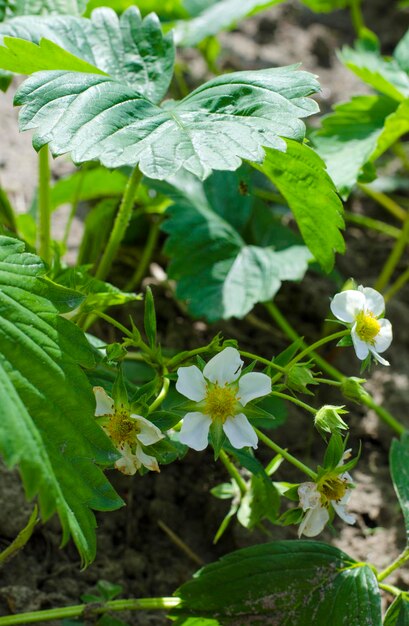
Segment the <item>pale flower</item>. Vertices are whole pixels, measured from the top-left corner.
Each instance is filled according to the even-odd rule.
[[[160,429],[148,420],[139,415],[133,414],[126,407],[116,408],[114,401],[105,391],[102,387],[93,387],[96,400],[95,416],[107,418],[101,421],[101,426],[110,438],[121,456],[114,464],[117,469],[127,475],[132,475],[143,466],[150,470],[160,472],[156,458],[145,453],[143,447],[156,443],[164,437]]]
[[[185,414],[180,434],[180,441],[198,451],[205,449],[208,443],[209,430],[212,423],[217,423],[222,425],[223,430],[233,447],[240,448],[247,446],[257,448],[258,438],[256,433],[247,418],[243,409],[252,400],[268,395],[271,391],[271,378],[265,374],[251,372],[240,376],[243,364],[239,352],[235,348],[227,347],[211,359],[204,368],[203,373],[196,365],[178,368],[178,379],[175,387],[179,392],[197,404],[197,410]]]
[[[316,483],[314,482],[306,482],[301,484],[298,489],[298,493],[300,500],[300,505],[305,513],[298,530],[298,537],[304,535],[308,537],[313,537],[321,533],[330,518],[329,510],[331,506],[342,520],[349,524],[354,524],[356,520],[355,516],[347,512],[346,507],[352,494],[353,484],[352,479],[348,472],[340,474],[330,474],[326,475]],[[349,455],[349,450],[344,453],[340,466]]]
[[[346,290],[335,295],[330,306],[331,310],[335,317],[344,322],[351,324],[351,336],[356,354],[359,359],[364,360],[370,352],[378,362],[386,366],[390,363],[378,354],[384,352],[390,345],[392,341],[392,327],[389,320],[380,318],[386,308],[383,296],[374,289],[360,286],[355,290]]]

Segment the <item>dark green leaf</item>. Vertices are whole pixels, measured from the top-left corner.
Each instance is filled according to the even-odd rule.
[[[155,305],[153,297],[152,291],[148,286],[145,293],[144,308],[144,324],[145,332],[149,342],[150,347],[153,348],[156,346],[157,338],[157,333],[156,316]]]
[[[182,586],[176,593],[182,600],[182,604],[174,610],[174,614],[209,617],[215,617],[224,625],[241,626],[261,623],[265,626],[342,626],[381,625],[380,595],[375,575],[369,567],[355,562],[348,555],[329,545],[311,541],[282,541],[246,548],[230,554],[200,570],[193,579]]]
[[[406,593],[398,596],[389,608],[385,616],[384,626],[409,626],[409,599]]]
[[[16,224],[14,212],[10,202],[7,195],[5,191],[0,186],[0,223],[10,229],[16,232]]]
[[[402,436],[400,440],[393,440],[390,451],[390,470],[396,493],[403,513],[405,524],[407,540],[409,543],[409,433],[405,432]]]
[[[117,455],[105,434],[94,419],[95,402],[92,390],[80,366],[91,367],[95,364],[93,353],[82,332],[75,325],[60,316],[80,304],[84,296],[44,279],[45,267],[38,257],[24,252],[24,245],[14,239],[0,237],[0,393],[3,418],[0,422],[0,448],[6,462],[11,468],[18,463],[28,498],[38,497],[42,517],[46,520],[57,510],[63,527],[63,543],[72,535],[85,565],[95,557],[95,519],[91,509],[110,510],[120,507],[121,502],[96,463],[111,465]]]
[[[304,240],[306,244],[325,271],[329,272],[332,268],[334,263],[334,252],[344,252],[345,246],[344,241],[339,229],[343,229],[344,223],[342,216],[343,208],[332,182],[325,169],[325,164],[317,154],[306,145],[287,140],[287,152],[278,154],[277,151],[267,150],[266,157],[262,165],[255,166],[271,180],[285,198],[294,215]]]

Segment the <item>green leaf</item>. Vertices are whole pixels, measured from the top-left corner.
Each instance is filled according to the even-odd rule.
[[[207,37],[215,35],[224,30],[228,30],[232,28],[240,21],[246,17],[253,15],[271,6],[281,3],[284,0],[240,0],[239,4],[237,0],[221,0],[209,4],[207,3],[201,3],[204,7],[208,7],[192,20],[177,22],[175,29],[175,40],[178,45],[185,46],[195,46]]]
[[[91,169],[84,169],[76,172],[64,178],[59,179],[51,188],[50,196],[51,206],[53,210],[65,203],[72,203],[73,201],[88,202],[102,198],[117,197],[122,197],[128,178],[125,174],[119,171],[110,171],[102,167],[98,167]]]
[[[336,105],[333,113],[323,118],[322,128],[312,134],[311,138],[319,154],[325,162],[330,176],[334,182],[341,196],[346,198],[357,181],[364,165],[370,160],[375,158],[391,144],[396,133],[389,127],[385,127],[386,120],[396,117],[397,101],[381,96],[358,96],[353,98],[348,102]],[[404,133],[405,120],[399,115],[401,127]],[[383,147],[381,151],[375,152],[378,145]]]
[[[85,219],[85,230],[80,245],[77,261],[80,266],[88,263],[93,264],[99,259],[104,250],[110,234],[116,211],[119,202],[118,199],[107,198],[101,201],[88,213]]]
[[[321,13],[322,12],[330,12],[336,10],[345,8],[348,4],[348,0],[301,0],[302,3],[315,12]]]
[[[409,28],[404,36],[400,41],[395,49],[393,55],[401,69],[405,71],[405,72],[409,74]]]
[[[80,366],[91,368],[94,364],[93,352],[81,331],[60,315],[81,304],[83,296],[43,278],[45,267],[38,257],[24,252],[24,244],[14,239],[0,236],[0,394],[3,418],[0,422],[0,449],[8,466],[19,465],[26,493],[29,500],[37,495],[43,520],[47,520],[53,513],[58,512],[63,530],[63,544],[72,535],[85,565],[95,557],[95,519],[91,509],[110,510],[118,508],[122,503],[97,464],[111,465],[117,455],[110,442],[94,418],[95,402],[91,388]]]
[[[402,436],[400,440],[393,440],[390,451],[390,470],[395,490],[403,513],[406,531],[407,541],[409,544],[409,433],[405,432]]]
[[[0,223],[10,229],[16,232],[16,221],[13,208],[6,193],[4,189],[0,185]]]
[[[157,340],[157,327],[155,305],[153,296],[152,291],[148,286],[145,293],[144,310],[144,324],[145,332],[149,342],[149,344],[152,349],[156,346]]]
[[[204,179],[215,169],[233,170],[238,168],[242,158],[261,162],[264,157],[262,145],[284,151],[286,146],[282,136],[302,141],[306,129],[300,118],[316,113],[317,103],[305,97],[318,90],[318,84],[313,76],[292,66],[251,72],[238,72],[218,77],[203,85],[179,102],[167,101],[162,108],[141,97],[138,91],[125,83],[110,77],[87,74],[59,72],[40,72],[30,77],[16,93],[15,103],[23,106],[20,115],[20,126],[22,130],[37,128],[33,143],[37,150],[48,143],[54,156],[70,152],[75,163],[98,160],[107,167],[138,164],[144,174],[155,179],[167,178],[183,168]],[[134,14],[130,9],[122,17],[122,22]]]
[[[287,201],[290,208],[293,213],[305,242],[320,265],[328,272],[332,269],[334,262],[334,252],[344,252],[345,244],[339,229],[344,228],[344,222],[342,216],[343,208],[332,182],[325,169],[325,164],[315,152],[304,144],[299,144],[293,141],[287,141],[287,151],[279,155],[275,151],[267,150],[266,158],[262,165],[254,166],[264,173],[274,184]]]
[[[384,128],[378,140],[376,149],[371,158],[371,162],[375,160],[380,156],[399,139],[409,131],[409,99],[399,104],[399,105],[395,112],[390,115],[386,118]]]
[[[374,573],[368,566],[357,563],[347,555],[334,547],[314,541],[281,541],[247,548],[234,552],[200,570],[193,579],[182,586],[176,593],[183,602],[173,611],[174,615],[216,617],[223,625],[260,624],[264,626],[303,626],[310,624],[317,626],[362,626],[366,624],[381,626],[380,594]]]
[[[403,71],[396,59],[388,57],[382,57],[379,51],[374,45],[372,36],[369,40],[365,39],[357,41],[355,48],[351,48],[347,46],[343,48],[339,55],[340,60],[350,69],[365,82],[381,93],[399,102],[409,97],[409,77],[405,71]]]
[[[277,490],[272,482],[265,480],[263,476],[252,475],[248,490],[242,499],[237,515],[239,522],[246,528],[251,529],[258,525],[263,519],[267,519],[273,522],[277,521],[277,516],[280,502],[280,498]]]
[[[80,16],[86,8],[86,0],[14,0],[13,7],[13,15],[20,16],[49,15],[53,14],[58,15],[69,15]]]
[[[384,626],[409,626],[409,600],[408,595],[403,593],[399,596],[398,596],[389,608],[385,616]]]
[[[218,176],[203,188],[199,183],[187,177],[171,181],[179,188],[167,189],[175,203],[167,210],[168,219],[162,228],[170,235],[165,245],[165,252],[172,258],[168,270],[169,276],[178,281],[176,293],[180,299],[187,300],[189,310],[193,316],[203,316],[211,321],[233,317],[241,318],[249,312],[256,303],[269,300],[277,293],[283,280],[301,280],[306,270],[310,254],[304,246],[293,246],[277,252],[274,248],[246,244],[241,232],[235,229],[230,222],[241,223],[243,232],[249,213],[248,199],[240,196],[238,183],[241,178],[240,173],[224,174],[223,179]],[[236,201],[230,191],[230,205],[216,203],[213,209],[210,203],[214,196],[213,192],[209,194],[209,188],[213,183],[220,190],[223,197],[227,195],[223,188],[235,190]],[[232,207],[237,209],[234,218],[230,212]]]
[[[37,17],[18,17],[0,26],[0,36],[16,37],[38,45],[43,38],[95,67],[110,78],[99,76],[102,81],[99,88],[103,90],[98,99],[108,96],[107,90],[115,90],[117,98],[121,92],[120,102],[124,102],[127,96],[136,104],[135,99],[146,98],[158,103],[167,92],[172,75],[174,60],[174,47],[171,33],[163,37],[158,19],[154,14],[142,19],[137,7],[131,7],[118,19],[114,11],[104,8],[95,10],[90,19],[67,16]],[[61,86],[47,106],[59,107],[61,115],[65,110],[73,113],[73,101],[82,91],[94,88],[91,95],[94,97],[98,88],[98,75],[86,75],[77,73],[69,77],[65,75],[65,89]],[[59,52],[65,65],[59,65],[56,55],[56,48],[49,50],[50,43],[46,44],[42,43],[37,54],[37,70],[46,70],[52,68],[56,70],[65,70],[66,52]],[[21,50],[21,62],[27,58],[27,68],[17,70],[23,73],[29,73],[31,66],[30,58],[24,55],[24,42],[14,41],[13,50]],[[51,79],[56,76],[48,73],[35,77],[39,84],[60,85]],[[98,107],[100,113],[115,104],[107,100]],[[87,108],[83,101],[80,105],[80,112]],[[86,122],[87,116],[81,116],[82,124]],[[75,82],[70,86],[67,82],[69,78]],[[46,102],[41,99],[38,104],[45,106]],[[58,98],[67,98],[64,105]],[[88,90],[81,99],[87,100]],[[98,111],[93,109],[92,118]],[[39,65],[42,58],[43,66]]]

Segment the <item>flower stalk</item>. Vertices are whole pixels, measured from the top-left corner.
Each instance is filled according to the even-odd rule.
[[[258,437],[265,445],[271,449],[276,453],[279,454],[286,460],[296,467],[315,481],[317,478],[317,473],[312,470],[307,466],[292,455],[285,449],[282,448],[268,437],[261,431],[259,429],[255,428],[256,433]]]
[[[52,260],[51,237],[51,210],[50,187],[50,176],[49,153],[48,145],[44,145],[40,150],[38,154],[39,161],[38,162],[39,167],[38,174],[38,252],[42,259],[49,265]]]

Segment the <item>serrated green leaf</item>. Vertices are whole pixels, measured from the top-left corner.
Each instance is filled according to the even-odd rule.
[[[170,276],[178,281],[176,293],[179,298],[187,300],[189,311],[195,316],[203,316],[212,321],[232,317],[244,317],[256,303],[269,300],[276,294],[283,280],[300,280],[306,271],[310,253],[304,246],[294,246],[277,251],[272,247],[247,245],[241,234],[227,220],[232,219],[228,210],[220,208],[218,203],[212,208],[210,204],[214,195],[208,193],[208,185],[204,188],[188,178],[181,178],[172,182],[179,187],[168,190],[175,203],[167,210],[168,219],[162,227],[169,235],[164,251],[172,258],[168,270]],[[244,220],[238,220],[237,216],[233,218],[236,224],[241,222],[243,227],[249,212],[246,199],[241,198],[238,183],[241,174],[225,174],[222,178],[216,176],[214,185],[235,190],[238,213],[243,212]],[[212,178],[207,185],[214,183]]]
[[[405,525],[407,541],[409,544],[409,433],[405,432],[402,436],[400,440],[393,440],[390,450],[390,470],[395,490],[403,513]]]
[[[120,507],[121,501],[96,463],[108,465],[114,461],[117,455],[105,434],[96,423],[94,417],[95,403],[91,388],[80,366],[94,366],[94,356],[82,332],[59,314],[69,311],[81,303],[83,296],[43,278],[45,267],[38,257],[24,252],[24,245],[15,239],[0,237],[0,393],[3,418],[0,422],[0,448],[8,467],[18,464],[28,498],[38,497],[42,517],[45,521],[56,511],[59,515],[63,530],[63,544],[72,535],[84,563],[89,564],[95,556],[95,519],[91,509],[110,510]]]
[[[366,624],[381,626],[380,594],[375,575],[369,567],[357,563],[347,555],[334,547],[314,541],[282,541],[255,546],[234,552],[200,570],[193,579],[182,586],[175,594],[181,598],[181,604],[173,611],[173,615],[216,617],[222,624],[238,626],[260,622],[265,626],[304,626],[311,623],[315,626],[362,626]]]
[[[35,17],[17,17],[0,26],[0,41],[3,36],[16,37],[38,45],[43,38],[95,67],[108,76],[108,83],[102,82],[99,88],[106,91],[108,84],[112,90],[122,93],[122,103],[128,94],[135,106],[135,99],[146,98],[158,103],[166,93],[172,76],[174,60],[174,47],[171,33],[163,37],[158,19],[153,14],[142,20],[137,7],[130,7],[119,19],[112,9],[101,8],[94,11],[90,19],[67,16]],[[65,95],[57,91],[54,98],[50,99],[48,106],[60,106],[60,115],[65,109],[72,112],[73,96],[80,95],[78,89],[88,89],[98,84],[97,75],[85,77],[82,73],[64,77],[66,82],[70,77],[74,82],[71,87],[66,83]],[[38,59],[43,58],[43,66],[37,66],[37,70],[48,70],[50,62],[54,70],[63,70],[66,65],[59,67],[55,60],[55,52],[47,56],[45,51]],[[52,75],[42,74],[44,83],[52,82]],[[114,104],[106,101],[99,108],[103,110]],[[64,106],[57,99],[64,96],[68,99]],[[14,42],[15,48],[24,44]],[[97,111],[93,110],[92,116],[97,115]],[[85,106],[83,101],[79,110]],[[86,99],[85,93],[81,99]],[[38,75],[40,85],[42,81]]]
[[[384,626],[409,626],[409,599],[407,594],[403,594],[398,596],[389,608],[385,616],[384,622]]]
[[[178,45],[186,47],[191,46],[195,46],[200,43],[203,39],[216,34],[224,30],[228,30],[232,28],[240,21],[246,17],[253,15],[267,8],[282,2],[284,0],[240,0],[239,4],[237,0],[221,0],[213,2],[195,18],[191,20],[178,22],[175,27],[175,40]],[[204,7],[207,5],[203,3]]]
[[[19,16],[23,16],[28,15],[32,16],[37,15],[68,15],[79,16],[84,12],[86,5],[86,0],[14,0],[12,10],[14,15]]]
[[[343,252],[345,248],[344,241],[340,231],[344,226],[342,204],[338,197],[334,186],[325,169],[325,164],[315,152],[304,144],[300,144],[287,140],[287,151],[279,155],[276,151],[266,150],[266,157],[262,165],[254,165],[270,179],[287,201],[290,208],[293,213],[305,242],[316,259],[325,271],[329,272],[333,268],[335,252]]]
[[[382,96],[358,96],[353,98],[348,102],[336,105],[333,113],[323,118],[321,129],[312,134],[311,138],[319,154],[327,165],[328,173],[334,182],[341,196],[347,198],[351,190],[356,183],[364,165],[371,159],[377,158],[392,143],[398,132],[398,123],[404,132],[405,120],[399,115],[394,124],[395,130],[390,126],[387,130],[385,126],[387,119],[391,125],[396,114],[397,104],[395,100]],[[379,153],[376,146],[380,148]]]
[[[372,41],[368,44],[367,40],[359,40],[356,44],[355,49],[345,46],[339,54],[340,60],[360,78],[365,82],[376,90],[393,99],[400,102],[409,97],[409,77],[406,72],[402,70],[396,59],[388,57],[382,57],[379,50],[374,49]]]
[[[182,168],[203,179],[214,169],[233,170],[238,168],[242,158],[260,162],[264,157],[263,146],[285,151],[286,145],[282,137],[303,140],[305,128],[301,118],[316,112],[317,104],[306,97],[318,89],[318,84],[313,76],[292,66],[251,72],[238,72],[215,78],[197,89],[180,102],[166,101],[162,109],[141,97],[135,89],[109,77],[86,74],[59,72],[40,72],[30,77],[16,93],[15,103],[23,106],[20,112],[20,129],[37,128],[33,143],[36,150],[48,142],[54,156],[70,152],[75,163],[97,160],[107,167],[133,166],[137,164],[144,174],[155,179],[166,179]],[[125,21],[130,9],[120,18]]]

